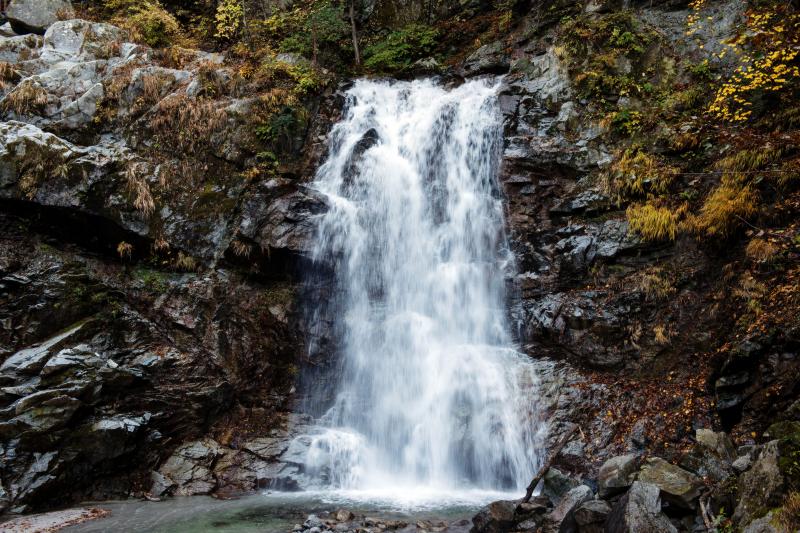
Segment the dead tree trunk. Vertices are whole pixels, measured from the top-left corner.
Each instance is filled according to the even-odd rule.
[[[526,489],[526,494],[522,501],[524,503],[529,502],[536,487],[546,473],[550,468],[556,458],[575,432],[580,428],[576,423],[570,431],[565,434],[553,450],[545,463],[536,474]]]
[[[356,66],[360,66],[361,62],[357,31],[355,17],[355,11],[354,6],[355,0],[350,0],[349,5],[349,15],[351,24],[353,47],[354,47],[355,63]]]

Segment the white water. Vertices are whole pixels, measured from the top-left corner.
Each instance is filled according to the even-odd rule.
[[[343,365],[336,402],[320,422],[327,428],[314,438],[306,460],[306,472],[323,480],[329,488],[399,498],[407,495],[470,493],[475,491],[522,490],[537,467],[541,445],[541,426],[536,415],[536,380],[532,368],[513,346],[506,320],[505,279],[514,269],[504,230],[503,208],[496,179],[502,142],[501,121],[496,101],[497,85],[487,80],[472,81],[449,91],[430,81],[392,82],[359,80],[349,91],[344,116],[332,131],[329,159],[319,169],[314,186],[329,199],[331,209],[321,218],[315,252],[318,260],[335,258],[338,292],[334,303]],[[377,133],[378,141],[355,160],[353,150],[370,129]]]

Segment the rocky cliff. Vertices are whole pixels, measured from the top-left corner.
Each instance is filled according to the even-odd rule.
[[[727,509],[742,528],[762,518],[797,487],[798,364],[798,197],[794,180],[772,178],[797,172],[796,93],[776,91],[782,100],[761,100],[749,127],[723,127],[704,107],[719,83],[737,69],[735,55],[722,52],[749,30],[760,6],[731,2],[568,3],[508,2],[364,2],[359,7],[359,26],[370,43],[410,23],[432,25],[439,31],[433,44],[415,34],[421,57],[371,56],[374,69],[397,75],[441,75],[447,84],[470,76],[504,75],[500,97],[506,136],[501,179],[517,269],[510,308],[520,343],[539,364],[550,448],[577,423],[584,430],[565,447],[545,481],[550,499],[518,506],[497,504],[475,522],[482,531],[567,527],[571,530],[653,531],[692,530],[701,496],[717,517]],[[302,310],[308,295],[328,291],[326,265],[312,265],[310,251],[314,215],[326,210],[324,202],[305,186],[325,149],[326,133],[340,108],[336,84],[354,73],[320,52],[328,67],[318,80],[299,53],[272,54],[254,75],[252,54],[227,43],[223,53],[148,46],[141,36],[104,22],[67,18],[56,1],[47,21],[9,10],[10,24],[0,28],[0,356],[0,510],[24,512],[88,498],[246,491],[270,484],[295,489],[300,460],[287,439],[308,421],[289,414],[299,386],[329,380],[335,338],[318,321],[312,331]],[[726,185],[727,175],[762,177],[735,192],[759,195],[759,208],[736,211],[715,227],[713,198]],[[739,450],[721,434],[713,439],[699,429],[730,432]]]

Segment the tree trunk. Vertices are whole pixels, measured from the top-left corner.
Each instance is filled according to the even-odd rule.
[[[350,0],[349,5],[349,13],[351,25],[353,46],[354,47],[355,63],[356,67],[361,65],[361,60],[357,33],[354,10],[354,6],[355,0]]]

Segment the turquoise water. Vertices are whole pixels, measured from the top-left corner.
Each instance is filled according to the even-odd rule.
[[[111,511],[110,516],[61,530],[70,533],[103,533],[107,532],[156,533],[283,533],[290,532],[295,524],[300,524],[312,513],[324,518],[331,512],[344,508],[357,515],[406,521],[412,524],[422,520],[433,520],[446,522],[452,526],[446,531],[469,531],[469,521],[479,508],[490,501],[509,498],[509,494],[490,492],[470,492],[448,495],[422,491],[415,494],[341,492],[327,493],[272,493],[252,495],[233,500],[222,500],[201,496],[168,499],[162,502],[124,501],[92,504]]]

